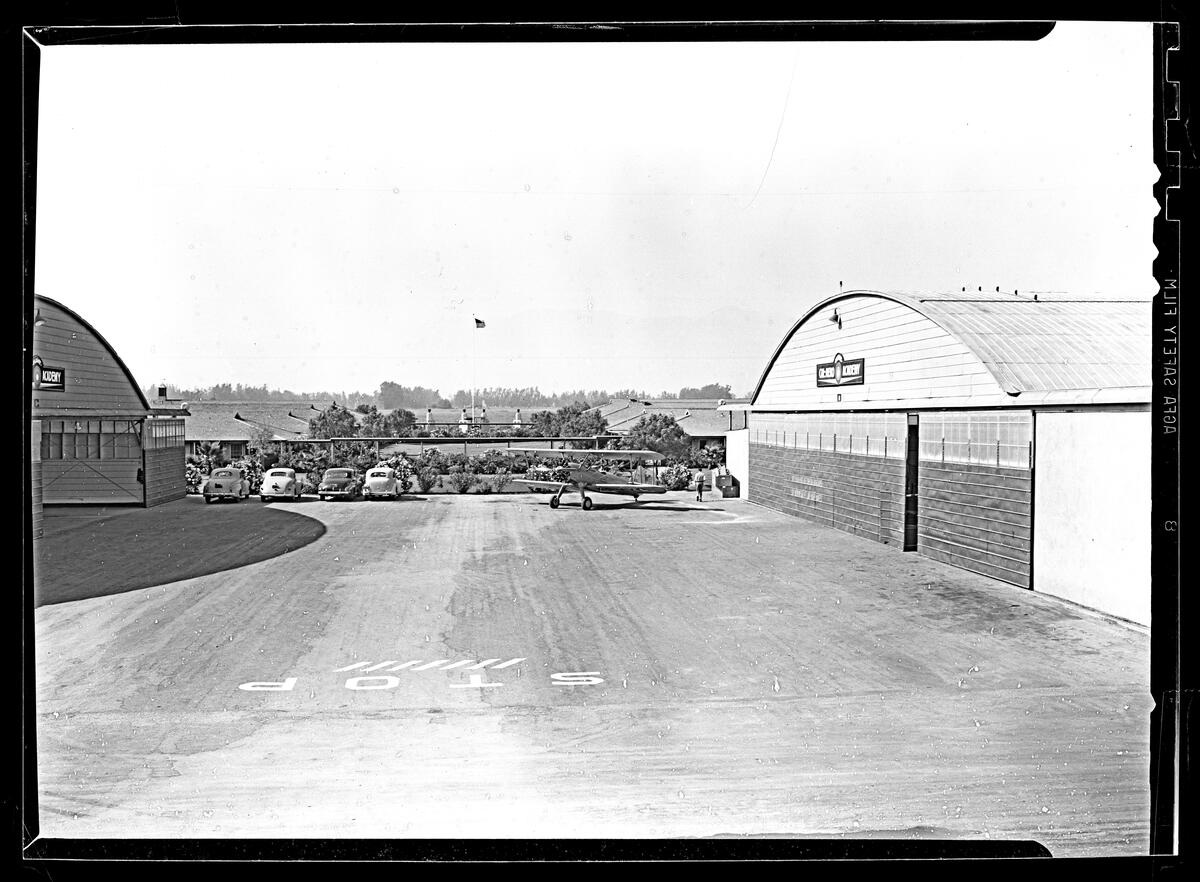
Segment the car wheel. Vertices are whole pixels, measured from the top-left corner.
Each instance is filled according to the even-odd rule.
[[[206,495],[204,498],[205,503],[207,504],[211,504],[213,500],[212,497]]]

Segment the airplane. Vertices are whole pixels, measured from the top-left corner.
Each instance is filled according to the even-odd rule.
[[[663,485],[633,482],[632,473],[635,463],[644,460],[658,461],[664,458],[663,454],[648,450],[578,450],[569,452],[578,460],[587,457],[598,457],[606,459],[626,459],[630,461],[631,475],[629,481],[622,481],[619,476],[594,469],[587,469],[577,464],[570,467],[570,478],[566,481],[550,481],[534,479],[514,479],[515,483],[558,490],[549,502],[551,508],[558,509],[563,492],[578,492],[581,497],[583,510],[591,510],[594,504],[586,492],[630,496],[637,502],[640,495],[661,494],[667,492]],[[513,448],[505,448],[504,453],[537,454],[548,458],[557,455],[567,456],[567,452],[543,448]]]

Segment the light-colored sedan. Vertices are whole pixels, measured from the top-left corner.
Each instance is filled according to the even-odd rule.
[[[393,468],[381,465],[368,470],[364,483],[362,492],[364,499],[386,498],[399,499],[402,493],[402,489],[398,474]]]
[[[299,500],[301,496],[300,486],[295,471],[290,468],[272,468],[263,474],[260,490],[260,500],[265,501],[272,499],[282,499]]]
[[[243,469],[234,467],[224,467],[213,469],[203,489],[203,495],[206,503],[212,503],[215,499],[226,498],[232,498],[235,502],[247,498],[251,495],[250,481]]]

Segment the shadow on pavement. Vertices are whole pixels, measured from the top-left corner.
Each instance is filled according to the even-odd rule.
[[[225,505],[197,505],[195,497],[148,509],[123,510],[101,509],[46,512],[46,536],[35,545],[35,605],[40,606],[121,593],[238,568],[288,553],[313,542],[327,531],[324,524],[311,517],[254,501]]]

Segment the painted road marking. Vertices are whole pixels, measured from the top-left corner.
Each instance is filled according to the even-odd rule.
[[[335,673],[358,671],[358,675],[345,680],[345,688],[356,691],[392,690],[400,685],[401,678],[380,674],[365,676],[368,672],[379,670],[394,663],[394,659],[378,663],[364,661],[356,662],[334,670]],[[416,671],[439,669],[444,671],[462,668],[465,672],[491,667],[491,671],[507,668],[527,660],[525,656],[494,664],[500,659],[488,659],[478,663],[473,660],[462,660],[451,662],[445,658],[423,663],[419,660],[404,662],[388,669],[394,671],[409,669]],[[561,686],[594,685],[605,682],[598,671],[553,673],[549,675],[552,685]],[[239,684],[238,689],[245,691],[293,691],[298,681],[298,677],[288,677],[278,681],[253,681]],[[485,681],[483,675],[471,673],[468,682],[449,684],[449,688],[496,688],[506,684]]]
[[[298,678],[294,677],[289,677],[282,681],[269,681],[251,682],[240,684],[238,688],[247,691],[290,691],[294,688]]]
[[[460,668],[469,671],[484,669],[490,666],[495,670],[506,668],[527,660],[526,656],[503,661],[499,658],[492,658],[477,662],[473,659],[453,661],[445,659],[440,659],[428,662],[413,660],[397,664],[395,659],[377,663],[366,661],[356,662],[333,670],[336,674],[361,669],[362,674],[382,669],[390,665],[389,672],[393,672],[408,669],[415,671],[438,669],[445,671]]]
[[[374,671],[387,666],[395,663],[396,660],[389,660],[378,664],[372,665],[363,669],[363,673]]]
[[[504,684],[497,682],[484,682],[481,674],[473,674],[469,676],[470,682],[465,684],[450,684],[450,688],[478,688],[499,687]]]
[[[563,686],[574,685],[592,685],[604,682],[603,678],[596,676],[601,672],[595,671],[588,672],[562,673],[555,673],[550,675],[553,685]]]
[[[399,678],[382,675],[376,675],[365,677],[355,677],[346,680],[345,687],[354,690],[365,690],[388,689],[394,688],[400,684]],[[363,681],[385,681],[381,684],[377,685],[365,685]]]
[[[497,670],[505,668],[518,663],[527,659],[523,658],[515,658],[517,659],[512,659],[501,664],[494,666],[493,670]]]

